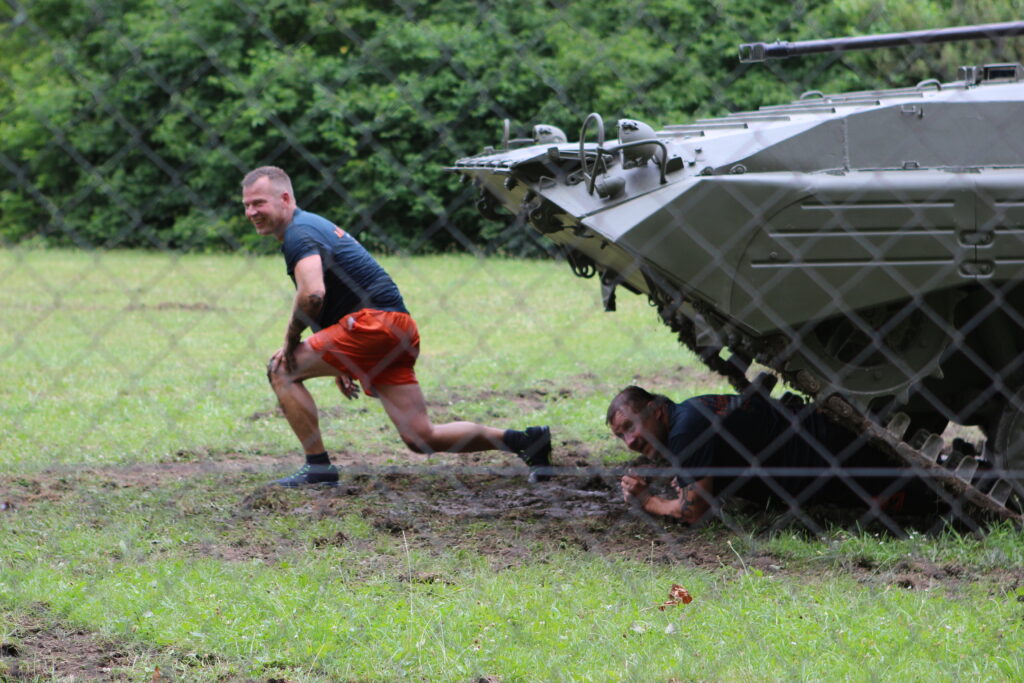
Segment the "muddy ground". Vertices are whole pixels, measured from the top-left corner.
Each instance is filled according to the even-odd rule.
[[[230,486],[238,493],[222,521],[225,533],[222,541],[205,542],[189,551],[227,561],[266,560],[309,548],[309,543],[250,532],[271,516],[287,515],[318,519],[357,514],[378,532],[398,538],[408,547],[440,555],[460,547],[483,555],[496,571],[535,561],[546,552],[570,550],[611,558],[626,557],[682,566],[795,575],[833,571],[847,573],[858,580],[911,590],[942,587],[953,590],[961,583],[985,579],[1009,590],[1024,583],[1024,571],[1017,569],[979,572],[967,566],[934,564],[918,559],[881,569],[865,557],[826,567],[798,566],[759,547],[780,524],[807,531],[866,522],[861,511],[813,509],[797,520],[778,513],[753,512],[739,504],[726,510],[726,517],[693,530],[625,507],[617,490],[618,471],[596,465],[581,444],[561,444],[558,476],[543,485],[528,485],[524,466],[502,455],[425,457],[406,454],[406,464],[395,466],[372,461],[360,454],[341,454],[335,457],[346,473],[338,488],[292,491],[265,487],[261,483],[295,467],[295,457],[181,453],[171,462],[113,467],[82,467],[0,480],[0,513],[13,523],[19,511],[60,503],[82,489],[160,489],[195,481],[197,487]],[[42,607],[16,614],[7,639],[0,643],[0,680],[139,680],[139,662],[160,661],[168,652],[142,649],[62,624]],[[348,538],[341,531],[312,540],[312,549],[334,545],[373,548],[373,539]],[[445,582],[445,576],[418,574],[398,578],[416,582]],[[152,667],[145,680],[181,679]],[[182,654],[175,652],[173,660],[179,671]],[[912,526],[923,520],[896,520]]]

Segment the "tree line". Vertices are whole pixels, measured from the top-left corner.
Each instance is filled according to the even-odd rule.
[[[128,247],[201,251],[275,248],[257,238],[241,214],[239,180],[246,170],[261,164],[281,165],[293,176],[300,206],[326,215],[376,249],[409,252],[485,248],[521,255],[537,248],[530,240],[478,215],[473,192],[443,168],[500,141],[503,118],[511,119],[513,137],[527,136],[536,122],[560,126],[575,140],[584,116],[595,110],[611,125],[618,117],[638,118],[656,126],[789,101],[807,89],[830,91],[911,85],[926,78],[952,79],[958,65],[1018,60],[1023,39],[819,56],[753,65],[738,64],[737,45],[742,42],[804,39],[1004,21],[1020,17],[1020,1],[997,3],[990,0],[796,0],[435,0],[288,2],[281,0],[14,0],[0,7],[4,48],[0,55],[0,244],[27,243],[88,248]]]

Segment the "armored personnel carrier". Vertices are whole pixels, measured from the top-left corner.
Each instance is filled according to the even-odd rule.
[[[779,377],[846,425],[867,435],[896,460],[928,472],[954,507],[1020,521],[1024,486],[1024,69],[1019,63],[962,67],[953,83],[928,80],[902,88],[831,94],[807,92],[796,101],[658,129],[632,119],[617,120],[615,139],[607,139],[603,118],[595,112],[584,120],[576,143],[554,126],[536,125],[529,140],[511,140],[507,120],[501,147],[458,161],[452,169],[480,188],[479,209],[494,217],[502,207],[560,246],[575,274],[599,279],[607,308],[614,309],[616,288],[647,296],[680,339],[740,390],[749,390],[753,362],[773,371],[765,390]],[[833,40],[741,45],[741,59],[756,60],[791,54],[1023,34],[1024,22]],[[984,443],[947,445],[940,435],[950,422],[980,428]]]

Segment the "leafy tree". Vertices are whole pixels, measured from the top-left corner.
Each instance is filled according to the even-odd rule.
[[[305,4],[275,0],[249,4],[244,0],[37,0],[0,7],[5,48],[0,60],[0,241],[33,240],[92,248],[119,246],[199,250],[275,248],[256,236],[240,214],[238,182],[245,171],[262,163],[283,166],[293,175],[301,205],[329,216],[379,250],[475,249],[488,240],[515,254],[537,249],[522,233],[482,220],[473,207],[475,196],[442,168],[501,140],[501,119],[511,119],[514,136],[526,136],[536,121],[560,126],[574,139],[587,112],[600,111],[609,123],[624,115],[660,125],[787,101],[809,88],[829,91],[907,85],[936,75],[949,80],[959,64],[1019,60],[1020,39],[990,45],[965,44],[821,56],[762,65],[737,64],[738,43],[781,38],[792,40],[1009,20],[1020,15],[1022,0],[927,0],[912,4],[890,0],[712,0],[515,0],[400,0],[390,3],[344,0]]]

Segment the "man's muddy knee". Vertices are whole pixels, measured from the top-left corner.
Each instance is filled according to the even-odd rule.
[[[283,362],[276,361],[273,356],[267,364],[266,372],[268,381],[275,390],[287,381],[289,376]]]

